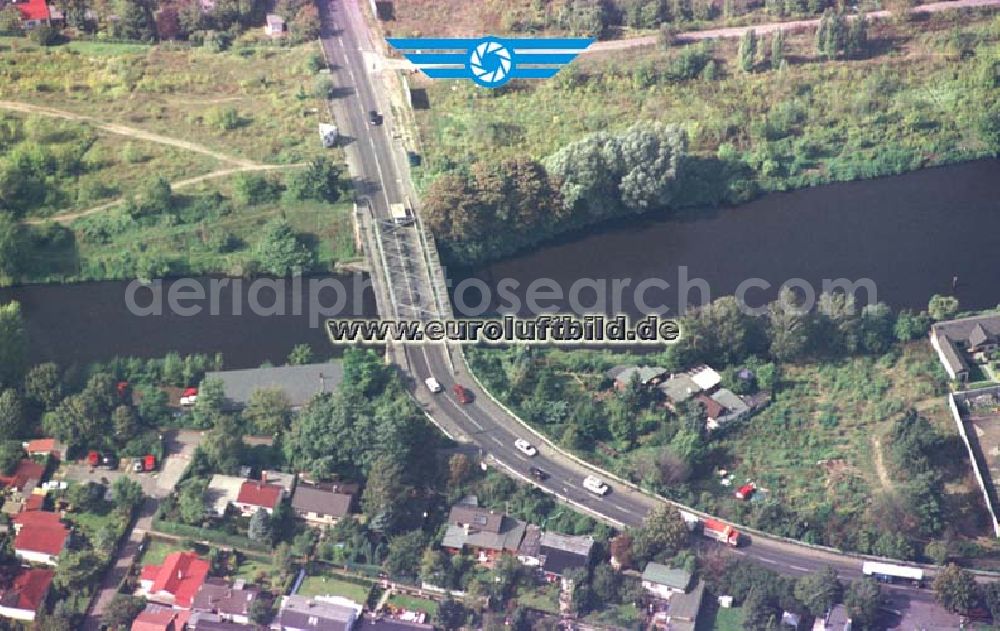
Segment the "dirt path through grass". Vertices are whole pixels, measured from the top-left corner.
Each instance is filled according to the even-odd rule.
[[[115,134],[159,144],[166,145],[209,156],[223,162],[232,164],[242,167],[258,167],[263,165],[257,162],[231,156],[208,148],[199,144],[170,137],[119,124],[104,122],[87,116],[53,108],[13,101],[0,100],[0,108],[23,113],[29,113],[75,121],[84,122],[104,131]]]
[[[308,163],[299,163],[286,165],[256,165],[236,167],[218,170],[205,174],[171,182],[171,188],[175,190],[196,184],[207,180],[245,172],[255,172],[304,167]],[[65,223],[109,209],[123,202],[125,198],[116,199],[88,209],[42,218],[34,218],[23,220],[22,223],[26,225],[40,225],[48,222]]]
[[[874,457],[873,459],[879,479],[884,489],[888,490],[894,487],[890,476],[884,462],[882,448],[880,440],[877,436],[873,436],[872,441],[873,453]]]

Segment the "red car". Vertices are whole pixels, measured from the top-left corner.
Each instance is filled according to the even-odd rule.
[[[453,389],[454,394],[460,404],[470,404],[473,400],[472,394],[464,387],[458,384],[454,384]]]

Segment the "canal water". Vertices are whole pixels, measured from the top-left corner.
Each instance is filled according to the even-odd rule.
[[[487,310],[495,310],[513,296],[527,314],[526,290],[534,280],[547,279],[562,290],[563,299],[538,301],[568,312],[570,288],[582,278],[595,280],[591,287],[606,288],[606,311],[615,311],[611,282],[628,280],[632,288],[645,279],[663,279],[671,288],[648,290],[643,296],[649,306],[667,305],[673,315],[681,300],[676,288],[685,283],[708,287],[708,299],[731,294],[747,279],[756,278],[771,286],[747,291],[746,300],[753,305],[772,299],[783,282],[799,278],[820,289],[823,279],[872,280],[877,291],[875,298],[896,307],[924,308],[933,293],[951,293],[953,278],[958,277],[956,292],[964,309],[988,308],[1000,304],[1000,161],[982,161],[875,180],[832,185],[767,196],[739,207],[700,211],[685,218],[634,218],[454,277],[453,291],[476,280],[462,294],[466,315],[478,313],[478,296],[488,291]],[[195,279],[203,286],[206,299],[181,301],[181,306],[201,305],[199,312],[187,316],[169,308],[169,291],[178,280],[162,281],[160,315],[133,314],[126,304],[128,282],[94,282],[66,285],[39,285],[0,289],[0,301],[20,300],[28,324],[31,362],[54,361],[67,365],[124,356],[159,357],[169,352],[223,354],[227,368],[255,367],[266,361],[282,363],[294,345],[307,342],[323,358],[335,353],[318,324],[325,316],[309,308],[309,280],[338,284],[345,297],[338,311],[350,317],[374,317],[374,297],[361,277],[337,276],[305,279],[298,310],[292,282],[273,292],[247,281],[219,289],[215,316],[209,300],[212,278]],[[621,310],[637,315],[636,293],[624,289]],[[332,289],[320,289],[319,302],[328,306],[338,301]],[[594,303],[599,289],[582,288],[579,302]],[[280,293],[283,311],[253,309],[251,304],[272,305]],[[136,292],[136,304],[150,306],[151,293]],[[689,305],[701,302],[701,289],[687,291]],[[506,278],[506,295],[497,291],[497,284]],[[860,290],[857,296],[863,303],[868,294]],[[234,296],[242,309],[232,308]]]
[[[309,343],[320,360],[337,354],[319,325],[332,310],[349,317],[370,317],[376,315],[374,296],[365,278],[359,275],[302,278],[298,287],[288,280],[276,285],[274,279],[248,280],[209,278],[163,280],[159,285],[139,289],[131,295],[134,309],[129,309],[128,281],[89,282],[63,285],[33,285],[0,289],[0,302],[20,301],[30,341],[29,360],[33,363],[53,361],[65,366],[109,359],[116,356],[161,357],[170,352],[211,354],[222,353],[226,369],[255,367],[266,361],[282,365],[295,344]],[[310,295],[320,304],[330,309],[310,308]],[[198,299],[199,286],[204,299]],[[159,294],[160,308],[155,305]]]
[[[989,160],[924,170],[891,178],[830,185],[766,196],[739,207],[693,212],[689,218],[632,219],[461,275],[467,314],[477,312],[484,287],[489,291],[491,310],[513,303],[496,289],[502,281],[519,288],[513,292],[525,314],[527,286],[538,279],[552,279],[566,296],[557,306],[568,311],[570,288],[580,278],[597,279],[613,298],[611,280],[629,279],[632,287],[644,279],[662,279],[670,284],[670,289],[649,288],[642,297],[648,307],[668,306],[673,315],[682,301],[676,287],[704,280],[712,298],[733,294],[746,279],[766,280],[769,289],[752,288],[744,294],[752,307],[774,298],[781,283],[800,278],[819,291],[825,279],[871,280],[877,291],[875,298],[895,307],[925,308],[934,293],[952,293],[953,280],[957,277],[955,292],[963,309],[989,308],[1000,304],[1000,161]],[[634,315],[640,312],[634,291],[624,290],[622,310]],[[598,291],[581,290],[579,303],[591,304]],[[701,290],[689,289],[687,304],[700,304]],[[867,291],[856,292],[860,303],[867,301]],[[462,282],[455,282],[452,294],[458,294]]]

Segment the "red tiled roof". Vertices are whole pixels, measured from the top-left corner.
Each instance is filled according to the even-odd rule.
[[[282,491],[282,486],[255,481],[245,481],[241,487],[237,499],[237,503],[257,506],[272,509],[276,508],[280,500]]]
[[[697,402],[701,403],[704,407],[707,418],[717,418],[725,412],[725,408],[713,399],[703,394],[699,394],[693,399]]]
[[[44,475],[45,469],[44,465],[40,464],[28,459],[24,459],[20,461],[12,475],[8,476],[4,476],[0,475],[0,483],[14,488],[19,491],[23,490],[29,480],[35,480],[40,481]]]
[[[133,622],[131,627],[131,631],[174,631],[179,628],[174,624],[180,612],[169,609],[161,609],[151,610],[147,609],[140,613]]]
[[[193,552],[174,552],[167,556],[162,565],[158,567],[152,586],[149,590],[149,594],[154,595],[159,592],[166,592],[173,595],[175,604],[182,607],[189,607],[195,594],[204,582],[211,566],[208,561],[201,559]],[[144,568],[142,574],[145,579],[148,570]]]
[[[45,497],[44,495],[32,493],[26,500],[23,510],[25,512],[41,511],[44,505]]]
[[[4,569],[0,579],[0,606],[31,611],[37,610],[44,598],[54,575],[54,571],[46,569],[29,569],[17,567],[9,567]]]
[[[29,0],[26,2],[18,2],[13,5],[19,10],[24,20],[49,20],[49,11],[45,0]]]
[[[18,514],[13,517],[13,523],[17,526],[27,526],[33,528],[46,528],[60,526],[62,525],[58,514],[50,511],[32,511],[30,512],[23,512]]]
[[[155,565],[147,565],[142,567],[140,577],[140,581],[155,581],[158,574],[161,566]]]
[[[51,453],[56,451],[56,439],[52,438],[41,438],[28,441],[26,449],[29,454],[42,453]]]
[[[21,551],[36,552],[56,556],[61,552],[64,546],[70,531],[60,522],[58,514],[44,511],[33,511],[29,512],[22,512],[15,516],[13,520],[16,525],[20,526],[14,541],[14,551]]]

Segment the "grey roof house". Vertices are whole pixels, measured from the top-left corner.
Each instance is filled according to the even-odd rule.
[[[330,525],[350,514],[353,498],[351,494],[337,492],[330,487],[314,486],[300,484],[297,488],[291,503],[292,508],[298,516],[311,525],[318,526]]]
[[[641,575],[642,586],[645,590],[660,598],[669,599],[672,595],[686,592],[691,582],[691,574],[681,569],[674,569],[658,563],[649,562]]]
[[[684,402],[698,394],[702,389],[688,374],[679,374],[671,377],[657,386],[670,403],[674,405]]]
[[[506,553],[514,554],[518,551],[527,528],[526,523],[488,509],[464,504],[460,504],[453,507],[449,515],[447,531],[442,541],[442,547],[457,551],[468,549],[477,555],[479,562],[489,565],[500,555]]]
[[[246,586],[244,581],[239,580],[231,586],[225,580],[218,578],[208,578],[201,586],[195,595],[190,608],[194,611],[218,615],[223,620],[247,624],[251,621],[249,617],[251,605],[259,596],[259,589],[254,586]]]
[[[690,592],[674,594],[670,599],[668,608],[666,612],[666,620],[671,631],[694,631],[704,596],[705,588],[705,582],[700,580]]]
[[[968,380],[970,371],[969,358],[981,359],[986,355],[1000,349],[1000,314],[995,313],[935,323],[931,328],[930,341],[947,373],[951,378],[964,382]]]
[[[296,595],[286,595],[281,597],[280,607],[277,615],[271,625],[271,630],[282,631],[350,631],[361,614],[362,606],[342,598],[320,596],[314,598]]]
[[[222,383],[226,400],[224,406],[227,411],[238,411],[248,403],[253,392],[260,389],[278,389],[286,395],[293,410],[299,409],[309,402],[316,394],[333,392],[339,385],[343,378],[342,365],[338,362],[323,363],[214,372],[205,373],[205,379],[219,379]]]

